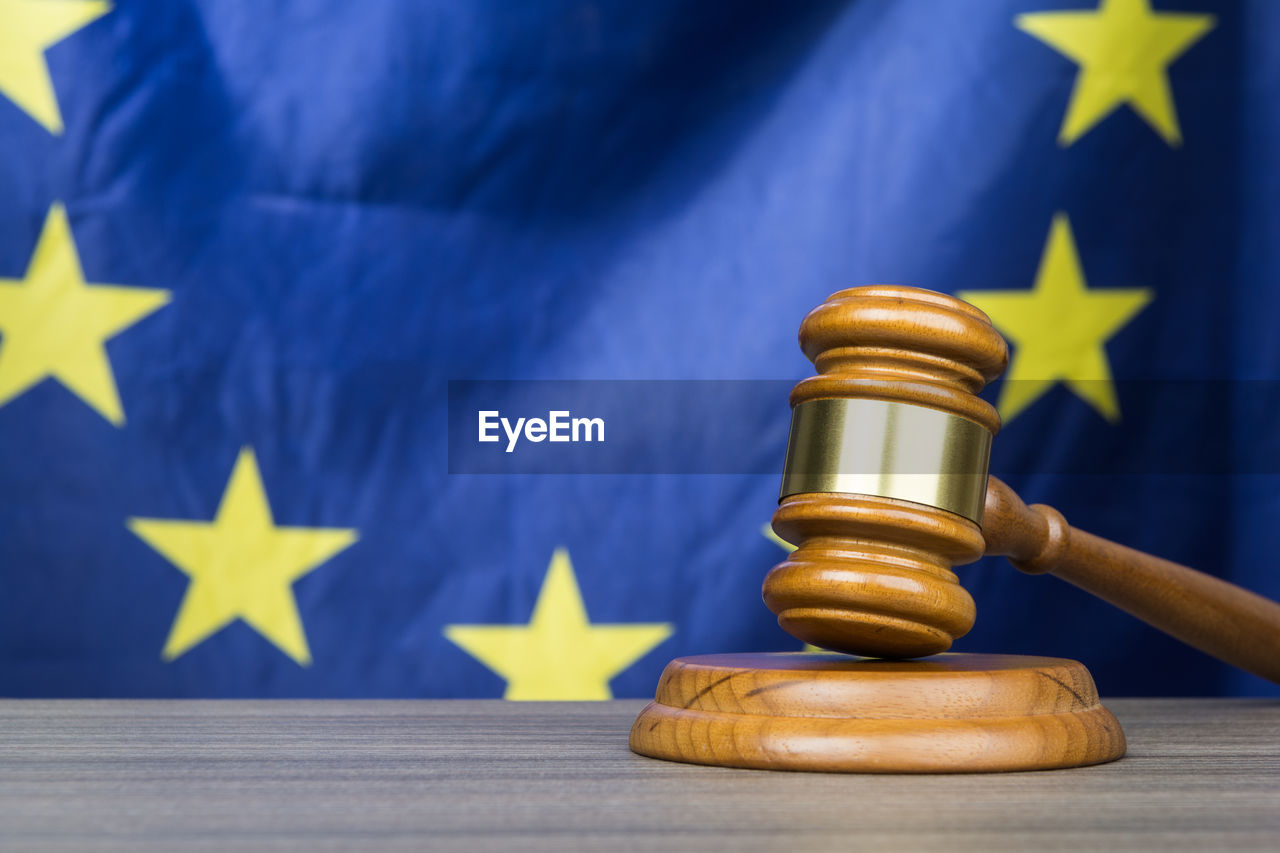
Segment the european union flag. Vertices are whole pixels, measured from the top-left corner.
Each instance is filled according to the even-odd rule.
[[[776,502],[787,428],[786,388],[812,371],[794,342],[804,312],[841,287],[888,281],[955,293],[986,311],[1013,348],[1009,373],[990,392],[1004,420],[991,468],[1030,500],[1054,504],[1076,525],[1268,594],[1280,597],[1280,456],[1277,452],[1280,175],[1279,6],[1267,0],[1078,0],[546,3],[0,0],[0,489],[0,693],[54,696],[497,696],[560,699],[650,695],[662,665],[676,654],[797,648],[760,602],[760,580],[786,547],[763,532]],[[1276,693],[1069,586],[987,560],[958,570],[980,613],[961,650],[1059,655],[1085,661],[1104,694]],[[494,469],[577,433],[595,438],[591,400],[602,406],[599,453],[627,423],[649,425],[652,444],[614,453],[602,468]],[[482,398],[500,386],[542,410],[501,411],[486,423]],[[506,415],[526,418],[510,455]],[[585,402],[561,422],[554,396]]]

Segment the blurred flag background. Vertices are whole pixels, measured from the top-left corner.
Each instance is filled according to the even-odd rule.
[[[764,534],[779,482],[768,474],[467,475],[448,472],[449,380],[797,380],[811,371],[794,340],[803,313],[841,287],[889,281],[960,294],[989,312],[1014,349],[1008,379],[990,392],[1005,419],[993,467],[1030,501],[1050,503],[1083,528],[1280,597],[1280,466],[1275,463],[1280,296],[1280,6],[1268,0],[1047,0],[595,3],[0,0],[0,694],[23,696],[496,696],[557,699],[646,696],[675,654],[797,648],[760,602],[760,581],[784,550]],[[1218,664],[1053,578],[1022,576],[1000,560],[958,570],[980,613],[961,650],[1061,655],[1085,661],[1105,694],[1277,694],[1277,688]],[[780,467],[789,415],[784,398],[731,412],[743,458]]]

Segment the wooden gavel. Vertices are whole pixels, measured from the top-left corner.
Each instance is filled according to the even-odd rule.
[[[1001,425],[996,410],[976,394],[1003,372],[1008,360],[1007,344],[980,310],[954,297],[909,287],[877,286],[840,290],[806,317],[800,331],[801,348],[820,374],[801,381],[791,393],[793,417],[781,498],[772,525],[779,536],[799,547],[764,580],[764,599],[785,631],[822,648],[870,657],[913,658],[945,651],[974,625],[976,607],[951,568],[986,555],[1007,555],[1018,569],[1033,574],[1049,572],[1113,604],[1149,624],[1229,664],[1280,684],[1280,604],[1199,572],[1071,528],[1057,511],[1044,505],[1026,506],[1010,488],[987,473],[991,440]]]

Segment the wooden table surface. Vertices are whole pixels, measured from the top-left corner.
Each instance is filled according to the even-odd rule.
[[[847,776],[716,769],[667,763],[634,756],[626,749],[627,729],[642,703],[506,703],[494,701],[0,701],[0,846],[13,849],[223,850],[228,849],[600,849],[917,850],[1166,850],[1280,849],[1280,702],[1256,700],[1109,700],[1128,733],[1130,756],[1116,764],[1076,770],[973,776]]]

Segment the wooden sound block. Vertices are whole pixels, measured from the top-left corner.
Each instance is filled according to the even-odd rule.
[[[1067,659],[1000,655],[944,654],[910,662],[849,657],[838,653],[788,653],[712,655],[676,659],[667,666],[658,685],[656,699],[643,710],[631,728],[630,747],[639,754],[674,761],[731,767],[810,771],[935,773],[1013,771],[1075,767],[1111,761],[1123,757],[1127,743],[1117,719],[1100,703],[1093,680],[1084,665]]]

